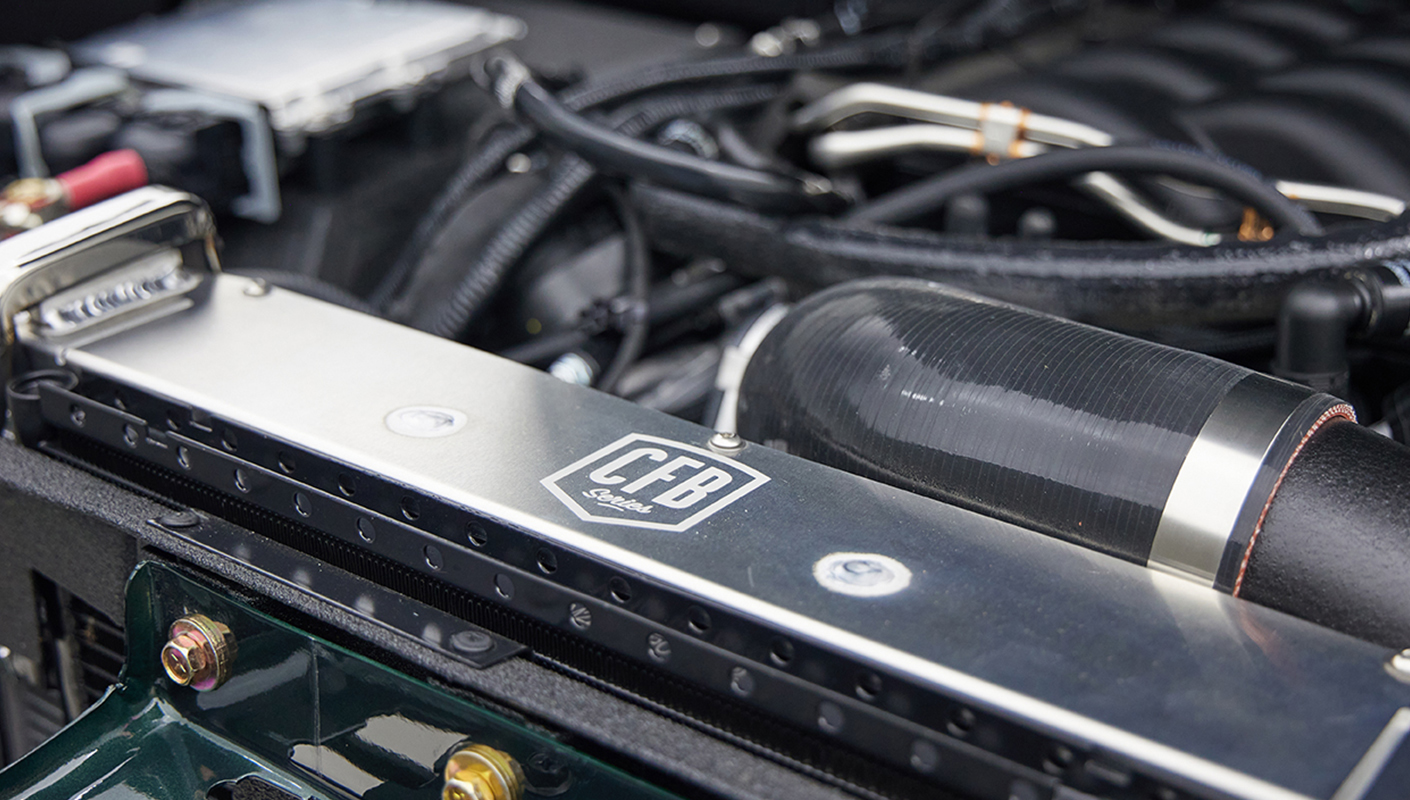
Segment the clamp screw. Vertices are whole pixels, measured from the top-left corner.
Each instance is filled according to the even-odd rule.
[[[1400,680],[1406,682],[1410,682],[1410,647],[1397,653],[1390,658],[1386,666],[1388,671],[1395,677]]]
[[[746,446],[746,442],[737,433],[725,431],[720,431],[712,435],[708,443],[710,449],[725,455],[731,455],[739,452]]]
[[[221,685],[229,678],[235,653],[235,643],[228,627],[200,614],[193,614],[179,619],[173,623],[169,631],[169,640],[161,651],[160,658],[166,674],[175,684],[191,687],[198,691],[208,691]]]
[[[445,784],[441,800],[522,800],[526,781],[523,771],[517,762],[508,754],[482,744],[468,744],[457,749],[448,760],[445,770]]]

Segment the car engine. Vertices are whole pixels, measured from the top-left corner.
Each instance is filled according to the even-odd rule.
[[[773,0],[762,3],[373,0],[58,0],[8,11],[0,36],[0,367],[5,383],[0,489],[0,798],[149,800],[523,800],[527,798],[959,798],[979,800],[1386,800],[1410,794],[1410,222],[1410,13],[1378,0]]]

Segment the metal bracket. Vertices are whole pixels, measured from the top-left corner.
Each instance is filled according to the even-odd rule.
[[[250,189],[249,193],[232,201],[232,210],[239,216],[265,223],[277,222],[282,210],[274,138],[260,105],[252,101],[194,91],[169,89],[149,91],[142,98],[142,110],[150,112],[196,111],[238,122],[242,133],[242,161]]]
[[[247,566],[295,591],[334,605],[366,621],[479,670],[527,652],[527,647],[468,623],[449,614],[260,537],[227,522],[192,511],[180,511],[150,520],[149,524],[198,547]]]
[[[72,72],[64,82],[25,92],[11,101],[9,108],[14,130],[15,146],[21,177],[48,177],[49,171],[43,158],[37,120],[40,114],[69,109],[120,93],[130,86],[125,73],[105,68],[91,68]]]

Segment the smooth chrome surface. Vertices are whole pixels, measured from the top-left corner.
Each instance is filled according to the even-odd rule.
[[[985,138],[979,131],[933,124],[909,124],[854,131],[836,131],[820,134],[809,141],[809,153],[813,161],[827,169],[843,168],[889,156],[917,150],[936,150],[952,152],[981,154],[990,153],[1007,158],[1032,156],[1048,151],[1046,146],[1017,139],[994,150],[989,149]]]
[[[1282,381],[1249,378],[1235,385],[1210,415],[1191,446],[1170,493],[1154,539],[1148,563],[1151,568],[1213,586],[1239,516],[1249,497],[1265,458],[1289,418],[1306,397],[1305,391],[1287,391]]]
[[[1378,221],[1387,221],[1403,215],[1407,204],[1401,199],[1381,194],[1340,187],[1281,180],[1274,184],[1279,192],[1314,211],[1357,217]]]
[[[1109,134],[1086,125],[1059,118],[1038,114],[1006,104],[978,102],[875,83],[856,83],[833,92],[795,112],[792,118],[793,127],[802,130],[825,128],[850,117],[865,113],[882,113],[909,119],[982,131],[997,124],[1032,142],[1065,147],[1110,145],[1113,140]]]
[[[162,187],[144,187],[62,217],[25,233],[0,241],[0,378],[8,375],[8,349],[14,338],[17,314],[97,276],[144,259],[158,258],[178,248],[182,251],[181,268],[197,278],[219,270],[214,253],[214,225],[203,202],[191,195]],[[146,303],[139,307],[151,311]]]
[[[1384,650],[1289,617],[1007,524],[761,447],[748,447],[733,458],[770,477],[772,481],[682,534],[581,521],[540,484],[542,479],[630,433],[641,433],[703,447],[712,431],[594,392],[478,351],[281,290],[249,297],[243,278],[219,277],[209,303],[68,352],[70,365],[166,396],[492,515],[550,542],[692,597],[699,597],[875,670],[937,691],[1046,734],[1078,741],[1206,797],[1330,798],[1397,709],[1410,703],[1410,688],[1386,675]],[[905,589],[883,597],[854,597],[820,586],[813,569],[825,555],[858,551],[896,560],[912,572]],[[387,430],[386,414],[410,406],[451,407],[467,415],[465,428],[443,438],[413,438]],[[35,351],[58,355],[53,344],[27,338]],[[867,710],[858,703],[847,705],[849,720]]]
[[[398,99],[424,90],[438,81],[466,74],[468,56],[523,35],[523,23],[514,18],[467,7],[429,2],[370,3],[353,0],[263,1],[246,3],[208,3],[176,13],[151,17],[95,35],[72,47],[76,60],[117,68],[140,80],[256,102],[268,111],[270,127],[296,148],[303,135],[333,129],[352,120],[356,104],[390,94]]]
[[[1377,786],[1378,780],[1390,761],[1402,747],[1410,730],[1410,708],[1403,708],[1397,711],[1360,762],[1333,796],[1332,800],[1364,800]],[[1388,792],[1383,796],[1388,797],[1392,794]]]

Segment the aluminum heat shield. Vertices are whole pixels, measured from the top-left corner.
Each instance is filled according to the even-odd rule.
[[[284,291],[262,292],[244,279],[221,275],[207,304],[69,350],[30,336],[23,341],[38,364],[61,361],[85,376],[75,395],[47,388],[43,414],[52,425],[196,480],[633,659],[851,746],[913,774],[984,796],[1047,797],[1072,782],[1103,794],[1259,798],[1332,797],[1410,694],[1386,669],[1387,651],[1298,620],[1019,528],[752,444],[733,457],[709,450],[710,430],[578,387],[485,353]],[[1058,747],[1077,753],[1074,763],[1051,768]]]
[[[359,0],[257,0],[199,4],[175,13],[141,20],[77,43],[72,50],[79,62],[118,68],[141,80],[257,102],[268,111],[271,127],[285,139],[333,129],[351,121],[358,104],[385,97],[408,99],[468,73],[468,58],[487,48],[523,36],[523,23],[514,18],[464,6],[421,0],[382,3]]]

